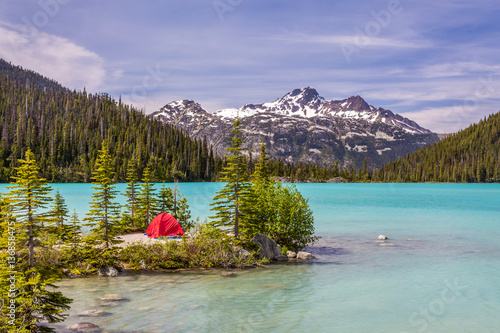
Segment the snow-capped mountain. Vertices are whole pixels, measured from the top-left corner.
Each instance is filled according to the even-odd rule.
[[[184,129],[191,135],[200,138],[206,136],[208,141],[215,147],[220,155],[226,154],[227,142],[226,138],[232,128],[232,124],[237,117],[241,118],[242,129],[252,153],[257,154],[260,142],[266,142],[271,157],[298,162],[313,162],[322,165],[328,165],[338,161],[345,164],[352,162],[360,166],[365,156],[369,162],[379,165],[399,157],[438,140],[437,135],[408,119],[382,108],[375,108],[358,96],[339,101],[328,101],[319,95],[315,89],[309,87],[295,90],[272,102],[260,104],[247,104],[240,108],[224,109],[211,113],[204,110],[200,104],[190,100],[173,101],[150,115]]]

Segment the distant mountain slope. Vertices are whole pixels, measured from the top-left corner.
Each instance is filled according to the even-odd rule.
[[[377,180],[385,182],[500,182],[500,113],[496,113],[456,134],[452,135],[433,145],[424,148],[397,160],[385,166],[379,170]]]
[[[339,161],[344,165],[353,164],[361,168],[364,159],[379,166],[424,146],[438,141],[437,135],[408,119],[384,109],[371,106],[358,96],[339,101],[327,101],[317,93],[315,89],[308,87],[301,89],[297,89],[270,103],[256,104],[248,104],[238,109],[223,109],[211,114],[203,109],[201,105],[191,100],[175,101],[166,105],[151,116],[185,130],[191,135],[198,138],[206,137],[222,156],[228,145],[226,138],[231,129],[231,125],[238,115],[241,119],[243,133],[253,154],[257,154],[260,141],[266,142],[270,156],[294,163],[315,163],[325,167]]]
[[[53,182],[86,182],[90,181],[98,151],[104,139],[108,140],[116,170],[116,179],[123,182],[126,178],[127,165],[134,157],[138,160],[139,178],[145,166],[150,165],[155,181],[171,181],[175,178],[184,181],[214,180],[222,164],[221,158],[216,157],[206,142],[191,138],[181,130],[146,116],[139,111],[115,100],[106,94],[88,94],[85,90],[81,92],[71,91],[63,87],[54,81],[22,68],[0,61],[0,182],[8,182],[17,160],[23,157],[27,147],[31,148],[41,168],[42,176]]]
[[[20,66],[16,66],[11,64],[0,58],[0,72],[2,76],[9,76],[10,80],[29,85],[32,85],[37,88],[44,89],[49,89],[55,91],[63,90],[67,90],[56,81],[45,77],[33,71],[26,69],[24,69]]]

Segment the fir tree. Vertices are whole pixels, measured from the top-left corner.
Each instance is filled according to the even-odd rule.
[[[0,332],[54,332],[55,330],[39,324],[44,321],[51,323],[55,323],[63,321],[67,315],[61,313],[68,309],[72,300],[65,297],[59,292],[54,291],[56,287],[53,283],[58,280],[58,274],[54,272],[52,267],[37,267],[34,261],[34,243],[33,238],[42,222],[49,217],[39,211],[44,208],[51,199],[47,196],[51,189],[43,178],[38,178],[38,169],[32,153],[28,148],[24,160],[18,160],[20,166],[16,167],[13,186],[8,186],[11,190],[7,197],[0,196],[0,245],[6,251],[0,251],[0,285],[1,302],[0,311]],[[25,247],[24,242],[27,236],[28,240],[28,262],[20,260],[16,257],[16,253],[22,253]]]
[[[137,205],[137,197],[138,187],[137,180],[138,182],[137,175],[137,165],[135,157],[128,165],[127,172],[127,185],[126,189],[125,194],[127,198],[127,203],[126,207],[128,210],[128,217],[130,218],[131,224],[132,229],[135,229],[135,225]]]
[[[70,225],[66,227],[67,233],[66,238],[72,245],[74,248],[78,244],[81,239],[81,229],[79,219],[75,209],[73,213],[71,216],[70,221]]]
[[[57,227],[61,228],[64,226],[64,222],[67,217],[68,219],[68,216],[69,210],[68,210],[64,199],[60,194],[59,190],[56,190],[56,193],[54,197],[53,204],[53,205],[50,211],[49,210],[49,215],[51,216]]]
[[[16,176],[12,177],[14,181],[12,186],[6,187],[11,189],[9,196],[11,200],[11,209],[14,217],[21,225],[23,230],[23,234],[27,233],[29,256],[29,266],[34,267],[33,255],[34,253],[34,238],[39,228],[48,217],[43,210],[52,199],[47,195],[52,191],[46,180],[38,177],[39,168],[36,164],[33,154],[29,148],[25,153],[25,158],[18,161],[19,165],[15,170]]]
[[[88,222],[87,225],[91,226],[98,238],[104,241],[107,247],[109,247],[109,241],[114,235],[114,225],[118,217],[119,211],[119,205],[114,200],[118,192],[115,188],[116,181],[113,179],[114,175],[113,167],[106,141],[103,141],[101,150],[99,150],[95,168],[93,175],[93,182],[96,186],[92,187],[95,191],[92,195],[92,200],[90,203],[90,210],[84,220]]]
[[[270,179],[269,169],[268,167],[269,159],[267,155],[266,148],[266,143],[262,142],[260,147],[260,151],[259,158],[255,167],[255,171],[252,177],[254,181],[259,182],[259,181],[268,182]]]
[[[161,186],[158,196],[158,206],[159,210],[163,213],[168,212],[173,215],[172,213],[173,213],[175,208],[174,199],[174,193],[170,187],[167,187],[164,185]]]
[[[152,182],[150,169],[148,165],[145,169],[143,173],[143,182],[140,186],[139,192],[137,196],[137,212],[141,223],[141,227],[147,226],[151,220],[155,215],[157,211],[157,200],[154,185]]]
[[[222,172],[222,181],[227,183],[221,191],[214,197],[211,210],[215,212],[215,216],[210,217],[213,225],[231,228],[234,232],[235,237],[238,238],[240,233],[240,224],[244,225],[249,219],[246,202],[247,202],[251,189],[248,176],[245,156],[243,154],[244,149],[242,146],[245,141],[241,133],[241,124],[238,118],[233,125],[232,135],[229,139],[232,145],[227,149],[230,155],[225,156],[227,163]]]

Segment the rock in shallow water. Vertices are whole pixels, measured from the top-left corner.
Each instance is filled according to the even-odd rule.
[[[103,266],[98,269],[98,275],[100,276],[115,277],[119,275],[119,274],[118,270],[113,267],[109,266]]]
[[[125,301],[129,300],[129,299],[123,296],[116,294],[107,294],[99,298],[100,300],[111,301]]]
[[[313,259],[314,257],[311,253],[303,251],[299,251],[297,254],[296,258],[302,260],[306,260]]]
[[[83,323],[79,323],[72,325],[68,326],[68,329],[78,332],[100,332],[100,330],[99,326],[89,322],[81,322]]]
[[[99,317],[111,315],[111,313],[94,309],[92,310],[85,311],[79,314],[78,315],[78,316],[83,317]]]
[[[255,235],[252,241],[258,245],[260,249],[260,258],[266,258],[272,260],[277,260],[281,255],[281,247],[273,240],[264,234],[260,233]]]
[[[383,235],[379,235],[377,238],[377,239],[382,240],[386,240],[389,238],[387,236]]]

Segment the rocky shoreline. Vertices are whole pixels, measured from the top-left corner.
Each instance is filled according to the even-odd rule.
[[[233,247],[232,253],[242,260],[250,261],[251,264],[245,264],[240,268],[253,268],[261,266],[261,263],[290,261],[292,262],[310,260],[315,257],[310,253],[303,251],[287,251],[286,255],[282,253],[282,249],[274,240],[263,234],[258,234],[250,241],[258,246],[258,258],[253,257],[250,250],[238,247]],[[121,261],[114,265],[103,265],[99,267],[95,273],[99,276],[106,277],[116,277],[120,275],[126,274],[127,270],[154,271],[170,271],[173,269],[159,268],[152,268],[142,259],[139,266],[132,266],[131,264]],[[152,239],[141,233],[135,233],[131,234],[119,236],[116,238],[122,242],[116,245],[123,250],[130,246],[148,247],[157,244],[165,244],[172,241],[178,242],[182,239]],[[62,271],[67,278],[79,278],[94,274],[75,273],[73,270],[63,268]],[[227,269],[229,267],[219,267]],[[188,267],[195,269],[197,267]],[[233,275],[229,273],[227,276]]]

